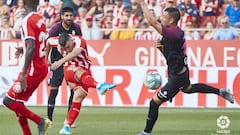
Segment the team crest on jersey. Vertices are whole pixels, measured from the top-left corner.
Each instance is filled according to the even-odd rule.
[[[75,30],[72,30],[72,35],[75,35],[76,34]]]
[[[23,89],[21,89],[21,85],[20,82],[16,82],[13,86],[13,89],[15,93],[21,93]]]

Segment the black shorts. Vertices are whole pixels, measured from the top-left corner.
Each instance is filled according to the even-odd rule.
[[[61,85],[64,77],[63,65],[61,66],[57,69],[55,70],[51,70],[52,74],[52,78],[50,80],[49,85],[53,87],[57,87]],[[52,48],[51,57],[50,56],[52,64],[53,62],[58,60],[62,58],[62,56],[58,51],[56,48]]]
[[[173,74],[175,73],[168,72],[168,81],[157,94],[158,98],[163,102],[167,101],[175,96],[179,91],[180,90],[184,89],[190,85],[189,74],[189,70],[187,67],[187,69],[183,74],[179,75]]]
[[[50,80],[49,85],[53,87],[57,87],[61,85],[64,77],[63,66],[59,67],[59,68],[55,70],[51,70],[52,74],[52,78]]]

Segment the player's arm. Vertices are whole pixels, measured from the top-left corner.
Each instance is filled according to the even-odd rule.
[[[49,66],[51,63],[49,60],[49,55],[52,48],[52,47],[49,42],[49,41],[48,39],[46,43],[45,56],[45,60],[48,64]]]
[[[31,39],[26,39],[25,41],[27,45],[26,51],[25,54],[25,60],[22,70],[21,85],[21,89],[25,89],[27,87],[26,80],[26,73],[29,66],[30,65],[33,58],[36,46],[35,44],[35,40]]]
[[[60,60],[58,61],[61,61],[61,64],[65,64],[63,63],[70,61],[79,55],[83,50],[81,47],[79,48],[75,48],[71,51],[73,52],[71,52]]]
[[[145,2],[143,1],[145,0],[139,0],[143,13],[145,19],[147,19],[148,23],[152,26],[161,34],[162,34],[162,26],[161,25],[157,20],[149,11]]]
[[[83,50],[83,48],[79,47],[81,48],[75,48],[71,51],[73,52],[71,52],[61,59],[57,61],[52,64],[51,65],[51,69],[54,70],[55,70],[66,62],[70,61],[78,56]]]

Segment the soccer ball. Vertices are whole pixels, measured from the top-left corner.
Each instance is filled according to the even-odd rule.
[[[162,80],[161,76],[158,72],[152,71],[153,72],[148,72],[145,77],[144,80],[144,85],[148,88],[153,90],[157,89],[161,86],[162,82]]]

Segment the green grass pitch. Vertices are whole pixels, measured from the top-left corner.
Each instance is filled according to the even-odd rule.
[[[210,108],[159,108],[159,116],[153,131],[153,135],[240,135],[240,109],[236,108],[231,109],[229,108],[218,108],[214,109]],[[75,123],[77,127],[71,129],[72,135],[137,135],[144,127],[147,114],[149,108],[143,107],[91,107],[83,106],[79,116]],[[1,119],[0,134],[3,135],[22,135],[20,127],[18,124],[14,113],[6,108],[0,106],[0,115]],[[64,120],[66,115],[67,107],[63,107],[56,106],[54,114],[54,123],[53,128],[48,128],[48,135],[57,135],[60,129],[63,125]],[[220,129],[217,125],[217,118],[222,115],[227,116],[230,120],[230,126],[226,130],[230,131],[230,134],[223,134],[216,131]],[[46,106],[41,107],[31,106],[28,108],[30,109],[45,117],[46,117]],[[30,121],[29,124],[31,125],[32,135],[38,135],[37,127],[34,123]]]

